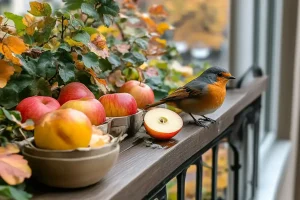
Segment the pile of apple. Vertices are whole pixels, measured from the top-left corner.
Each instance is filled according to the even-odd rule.
[[[57,100],[51,97],[43,96],[34,96],[23,99],[15,108],[21,113],[23,122],[31,118],[35,123],[35,128],[34,132],[35,144],[40,148],[56,150],[66,150],[91,146],[102,145],[108,142],[107,136],[103,137],[104,133],[99,133],[95,127],[101,125],[106,121],[106,117],[121,117],[136,114],[138,108],[143,109],[145,106],[154,102],[154,94],[151,88],[146,84],[133,80],[125,83],[120,89],[119,93],[103,95],[97,100],[94,95],[84,84],[77,82],[70,83],[62,88]],[[172,137],[182,128],[182,120],[175,112],[165,109],[158,108],[150,111],[145,115],[144,124],[147,131],[151,136],[160,139],[167,139]],[[96,140],[94,132],[97,135]]]

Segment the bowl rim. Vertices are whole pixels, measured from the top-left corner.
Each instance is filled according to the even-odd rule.
[[[144,110],[138,108],[136,113],[131,115],[116,117],[107,117],[112,120],[115,119],[128,118],[133,116],[144,112]]]
[[[117,151],[117,155],[118,153],[119,155],[120,145],[117,143],[112,150],[98,155],[89,156],[85,157],[75,158],[52,158],[46,157],[36,156],[29,154],[23,150],[22,149],[22,154],[25,156],[41,160],[59,161],[70,162],[77,161],[81,161],[95,159],[95,158],[107,156],[107,155],[113,153],[111,152]]]
[[[61,153],[69,153],[79,151],[84,152],[91,151],[95,150],[93,151],[99,150],[105,147],[110,147],[115,145],[119,143],[115,141],[114,140],[118,139],[109,134],[109,135],[111,138],[112,139],[110,143],[104,145],[99,147],[82,147],[74,149],[66,150],[57,150],[45,149],[39,148],[32,144],[33,140],[34,142],[34,137],[27,138],[26,141],[29,142],[25,144],[23,148],[33,149],[34,150],[42,152]],[[30,143],[31,145],[27,144]]]

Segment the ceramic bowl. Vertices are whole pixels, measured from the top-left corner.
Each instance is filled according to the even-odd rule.
[[[76,188],[85,187],[99,182],[108,172],[116,162],[119,154],[119,144],[115,142],[98,148],[81,148],[74,150],[50,150],[40,149],[28,144],[24,145],[22,149],[22,154],[28,161],[33,173],[33,177],[40,182],[52,187],[65,188]],[[31,139],[32,145],[35,142]]]
[[[109,118],[111,121],[109,132],[112,136],[117,137],[126,133],[128,136],[129,137],[133,136],[138,132],[141,127],[143,123],[143,115],[144,115],[143,111],[139,109],[137,113],[133,115],[121,117],[113,117]]]

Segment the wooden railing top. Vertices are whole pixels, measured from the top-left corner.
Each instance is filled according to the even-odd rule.
[[[267,81],[266,77],[255,78],[251,84],[241,89],[228,90],[225,102],[219,110],[208,116],[217,120],[217,123],[209,125],[209,128],[201,128],[192,124],[185,124],[182,130],[174,138],[176,144],[169,148],[165,149],[146,147],[145,143],[143,142],[133,144],[136,138],[129,138],[121,143],[121,149],[119,158],[116,164],[111,171],[107,174],[103,180],[96,184],[87,188],[72,190],[60,190],[51,188],[47,188],[39,185],[34,186],[34,200],[84,200],[106,200],[110,199],[119,200],[140,200],[154,188],[158,184],[184,162],[214,139],[233,123],[235,116],[242,110],[262,94],[266,90]],[[183,115],[185,123],[192,120],[187,115]]]

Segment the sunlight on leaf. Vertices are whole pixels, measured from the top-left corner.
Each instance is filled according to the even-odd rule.
[[[34,2],[30,2],[30,6],[31,10],[29,11],[28,12],[35,16],[50,16],[52,12],[51,6],[47,3],[42,3],[35,1]]]
[[[12,13],[8,12],[4,12],[6,18],[7,18],[13,21],[17,30],[18,33],[20,33],[26,28],[22,21],[23,17],[18,15],[16,15]]]
[[[19,184],[23,182],[25,178],[29,178],[31,175],[31,170],[29,166],[28,167],[28,163],[24,158],[23,160],[23,156],[15,154],[19,152],[18,146],[13,144],[9,144],[5,147],[0,147],[0,175],[3,180],[7,183],[11,185],[15,185]]]
[[[5,87],[8,81],[9,80],[11,75],[13,75],[14,71],[14,67],[10,66],[6,61],[2,60],[0,60],[0,88],[1,88]]]
[[[164,31],[170,30],[173,28],[168,24],[164,22],[160,23],[157,25],[157,32],[162,35],[166,32]]]
[[[70,45],[70,46],[74,46],[81,47],[84,45],[82,42],[78,42],[74,40],[71,38],[69,37],[71,36],[66,36],[68,37],[64,38],[64,41]]]
[[[31,36],[34,34],[35,30],[36,26],[37,28],[37,23],[35,21],[35,17],[30,14],[25,14],[22,20],[23,24],[26,26],[26,30],[25,28],[27,34]]]

